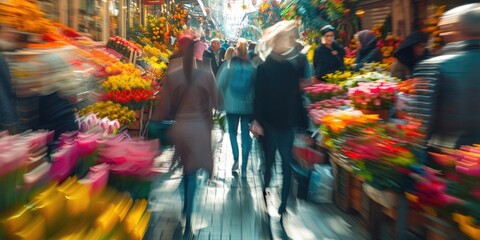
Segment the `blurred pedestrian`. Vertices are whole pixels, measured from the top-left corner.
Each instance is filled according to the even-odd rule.
[[[345,69],[344,62],[345,51],[342,46],[335,42],[335,28],[330,25],[326,25],[320,29],[321,35],[322,33],[321,44],[315,49],[314,56],[314,61],[315,75],[318,80],[323,80],[323,77],[328,74],[333,73],[336,71],[342,71]]]
[[[220,40],[217,38],[215,38],[211,40],[211,45],[208,49],[204,51],[204,58],[206,62],[208,58],[211,63],[211,68],[214,75],[215,77],[221,65],[224,62],[225,52],[227,50],[220,46]]]
[[[363,30],[359,32],[354,36],[358,39],[359,44],[359,48],[357,56],[355,62],[354,69],[357,71],[363,67],[365,63],[382,62],[383,56],[381,52],[377,47],[377,38],[375,34],[370,30]]]
[[[422,79],[426,83],[419,86],[418,93],[413,95],[414,99],[410,104],[409,115],[422,119],[426,130],[426,141],[428,146],[434,149],[453,148],[458,148],[463,145],[472,145],[480,142],[480,104],[478,104],[478,97],[480,90],[480,29],[478,25],[480,18],[480,3],[474,3],[455,8],[444,13],[438,25],[447,44],[443,47],[441,55],[429,59],[419,63],[415,69],[413,76]]]
[[[248,55],[247,43],[245,39],[239,39],[236,48],[236,55],[230,60],[229,64],[225,64],[221,67],[217,81],[217,85],[221,96],[223,96],[223,107],[226,113],[228,128],[234,163],[232,168],[232,172],[237,172],[239,165],[239,149],[237,141],[238,126],[240,121],[242,152],[241,176],[245,178],[249,155],[251,150],[252,140],[250,133],[249,127],[252,120],[254,91],[254,69],[249,60]]]
[[[194,68],[194,42],[192,38],[185,36],[178,40],[183,55],[182,61],[176,61],[182,66],[170,66],[175,70],[167,71],[161,103],[162,104],[159,115],[159,119],[174,119],[175,121],[168,133],[182,162],[184,169],[184,204],[183,211],[186,220],[184,235],[185,238],[189,239],[193,236],[192,219],[194,202],[197,185],[197,173],[200,169],[204,169],[211,174],[213,169],[211,131],[213,127],[212,109],[217,107],[217,92],[215,83],[215,79],[211,71],[200,68]]]
[[[33,74],[32,81],[19,84],[15,82],[10,74],[10,64],[5,60],[4,56],[15,55],[14,51],[25,47],[29,42],[29,33],[20,33],[4,26],[0,26],[0,122],[0,130],[8,130],[12,133],[20,133],[27,130],[34,130],[45,129],[55,131],[54,136],[55,141],[62,133],[78,130],[73,110],[73,104],[66,98],[72,96],[72,88],[79,87],[75,84],[79,81],[72,76],[73,72],[68,63],[63,58],[56,54],[51,53],[39,54],[32,58],[32,62],[22,62],[22,64],[32,64],[32,69],[38,68],[38,71],[32,70],[27,74]]]
[[[283,218],[286,213],[288,196],[290,192],[292,172],[291,163],[293,159],[292,149],[295,134],[297,129],[306,129],[308,124],[305,110],[302,106],[302,92],[300,86],[304,78],[306,61],[305,56],[299,53],[299,49],[296,40],[300,37],[294,21],[282,21],[267,29],[262,39],[259,54],[265,61],[258,66],[255,83],[254,118],[252,125],[252,132],[257,136],[264,136],[264,149],[266,169],[264,180],[264,198],[266,198],[266,188],[270,185],[272,167],[275,161],[276,151],[279,151],[282,162],[282,172],[283,178],[282,182],[281,203],[278,212],[282,215],[281,222],[283,227]]]
[[[411,78],[415,65],[419,62],[426,59],[429,53],[426,48],[428,37],[425,33],[419,32],[414,32],[408,36],[405,40],[395,51],[394,56],[397,60],[392,66],[391,72],[391,76],[404,80]]]
[[[230,47],[226,50],[225,57],[225,62],[231,63],[230,62],[230,60],[236,56],[236,48],[232,47]]]

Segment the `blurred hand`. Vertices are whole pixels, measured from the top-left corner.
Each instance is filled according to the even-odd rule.
[[[264,132],[262,126],[255,120],[253,121],[252,122],[250,128],[250,132],[256,137],[260,136],[264,136]]]
[[[338,51],[334,50],[330,52],[333,54],[331,55],[337,55],[338,53]]]

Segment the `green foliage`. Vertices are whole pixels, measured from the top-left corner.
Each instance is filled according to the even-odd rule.
[[[261,5],[260,5],[258,10],[253,17],[253,23],[261,29],[264,29],[269,27],[272,26],[278,22],[282,20],[282,7],[280,2],[276,0],[264,0]]]
[[[345,43],[348,42],[359,29],[360,24],[360,20],[356,14],[358,0],[287,0],[283,7],[282,16],[287,19],[293,19],[297,18],[301,19],[303,25],[306,31],[306,38],[309,43],[319,43],[319,30],[324,26],[328,24],[332,25],[337,29],[338,39],[337,41]]]

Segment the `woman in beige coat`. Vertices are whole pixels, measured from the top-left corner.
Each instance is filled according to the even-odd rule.
[[[186,218],[185,231],[185,237],[188,239],[193,236],[193,231],[191,223],[191,218],[193,211],[194,199],[196,188],[196,174],[198,170],[204,169],[211,173],[213,168],[211,137],[211,132],[213,124],[212,115],[212,109],[217,107],[217,94],[215,80],[212,72],[207,68],[194,68],[194,42],[192,38],[186,37],[182,37],[179,41],[179,45],[183,53],[182,60],[172,61],[169,66],[170,70],[166,74],[161,104],[162,104],[160,116],[161,119],[174,119],[175,122],[169,131],[169,136],[175,146],[176,153],[180,156],[184,169],[184,213]],[[176,63],[181,66],[175,66]]]

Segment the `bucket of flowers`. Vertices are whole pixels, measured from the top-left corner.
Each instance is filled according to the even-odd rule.
[[[337,85],[335,84],[323,83],[319,83],[308,87],[304,88],[305,91],[312,102],[317,102],[328,99],[343,94],[343,90]]]
[[[396,95],[397,85],[396,83],[388,82],[380,80],[375,82],[360,82],[358,86],[348,90],[348,95],[353,104],[355,108],[361,111],[366,114],[378,114],[383,120],[387,121],[389,116],[389,110],[395,102]]]
[[[361,175],[365,181],[373,187],[379,189],[388,189],[398,192],[402,192],[412,187],[409,178],[410,174],[414,172],[418,165],[417,158],[415,152],[424,136],[421,133],[421,124],[417,122],[411,122],[405,125],[391,124],[381,124],[374,127],[365,128],[362,132],[348,137],[342,144],[341,153],[342,154],[352,160],[357,173]]]

